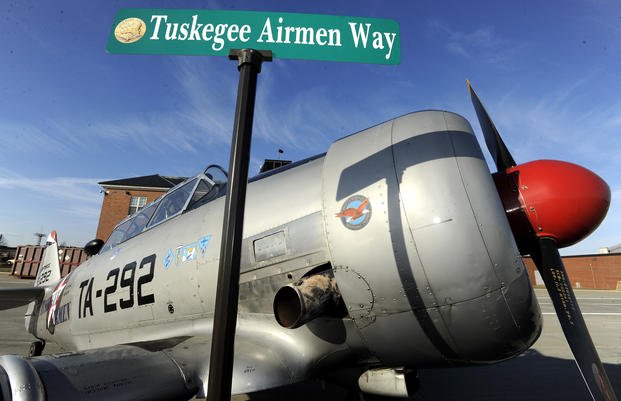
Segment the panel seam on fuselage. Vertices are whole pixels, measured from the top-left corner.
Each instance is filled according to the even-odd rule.
[[[445,340],[434,323],[423,300],[417,283],[413,273],[407,250],[405,236],[402,225],[400,234],[403,238],[403,246],[405,256],[401,262],[395,254],[395,262],[402,285],[411,310],[424,333],[437,350],[446,360],[457,359],[458,355]],[[397,171],[394,150],[394,120],[391,126],[391,154],[397,187],[398,214],[397,219],[401,220],[402,208],[403,203],[401,195],[401,184],[404,172],[399,175]],[[410,235],[415,252],[420,264],[427,283],[429,283],[424,267],[420,259],[414,238],[406,214],[405,221],[408,231]],[[410,279],[414,286],[408,286],[404,284]],[[393,240],[393,255],[395,244]],[[400,266],[402,262],[406,266]],[[432,294],[435,300],[435,294]]]
[[[494,263],[483,234],[481,230],[481,226],[473,207],[469,192],[465,184],[459,160],[455,156],[455,162],[466,198],[470,207],[475,223],[485,250],[485,252],[492,268],[493,273],[496,280],[500,285],[499,287],[504,301],[509,311],[512,320],[515,326],[519,328],[519,326],[511,310],[508,306],[508,303],[504,293],[502,291],[502,281],[494,268]],[[447,126],[447,134],[454,154],[456,154],[455,145],[453,139],[448,130],[448,123],[444,114],[443,117]]]

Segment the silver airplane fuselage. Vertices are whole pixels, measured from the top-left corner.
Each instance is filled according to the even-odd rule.
[[[327,153],[258,177],[250,182],[247,191],[236,344],[233,393],[258,390],[306,379],[325,370],[336,370],[346,366],[419,368],[495,362],[513,357],[531,346],[541,331],[541,314],[494,183],[469,122],[456,114],[440,111],[425,111],[406,115],[336,141]],[[88,359],[89,351],[126,344],[145,344],[143,348],[165,350],[191,378],[200,396],[205,393],[223,219],[224,197],[218,197],[199,207],[186,211],[90,258],[51,291],[27,321],[27,328],[37,337],[82,353]],[[343,312],[320,314],[297,328],[282,327],[274,316],[274,299],[279,289],[326,270],[337,286]],[[274,375],[273,365],[282,366],[283,376]]]

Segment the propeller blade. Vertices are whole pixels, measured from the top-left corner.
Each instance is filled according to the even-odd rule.
[[[516,163],[502,139],[499,133],[477,95],[467,79],[467,85],[485,140],[488,149],[494,160],[498,171],[503,171],[510,167],[516,166]]]
[[[533,248],[532,257],[543,279],[554,306],[559,320],[576,362],[593,400],[598,401],[618,401],[595,348],[580,310],[570,283],[555,240],[548,237],[541,237]]]

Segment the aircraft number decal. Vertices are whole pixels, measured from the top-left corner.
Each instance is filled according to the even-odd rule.
[[[145,295],[143,295],[142,287],[143,285],[152,281],[154,277],[155,261],[155,253],[144,258],[141,263],[139,269],[142,269],[145,265],[149,264],[149,273],[138,278],[138,287],[137,291],[138,295],[138,306],[143,305],[150,304],[155,302],[155,298],[153,293]]]
[[[106,279],[106,286],[103,290],[103,307],[104,313],[114,312],[119,309],[126,309],[134,307],[136,304],[139,306],[151,304],[155,302],[155,297],[153,293],[145,294],[145,290],[143,286],[149,283],[153,280],[155,267],[156,255],[152,254],[142,259],[139,265],[134,261],[127,264],[121,269],[117,268],[110,270]],[[94,277],[80,282],[80,288],[78,318],[84,318],[88,316],[93,316],[93,295]],[[116,293],[119,289],[123,290],[127,289],[128,295],[126,298],[121,297],[117,303],[109,301],[109,297]],[[102,295],[102,289],[95,290],[95,298],[100,298]]]
[[[113,294],[116,290],[118,281],[119,268],[115,268],[109,272],[107,278],[108,282],[112,276],[114,276],[114,280],[113,284],[105,288],[104,297],[104,313],[112,312],[117,310],[116,304],[109,304],[107,300],[109,295]]]
[[[41,275],[40,275],[38,280],[35,285],[36,286],[40,286],[48,282],[52,271],[49,264],[45,264],[47,265],[43,266]]]
[[[136,262],[131,262],[124,267],[121,274],[120,288],[124,288],[129,287],[129,299],[125,299],[121,298],[119,302],[121,309],[125,309],[130,308],[134,306],[134,283],[136,266]],[[127,272],[131,272],[130,273],[128,278]]]

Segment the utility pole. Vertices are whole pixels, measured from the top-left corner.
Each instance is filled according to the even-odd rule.
[[[38,238],[38,241],[37,246],[40,246],[41,244],[41,242],[42,238],[46,236],[46,234],[42,233],[34,233],[34,236]]]

